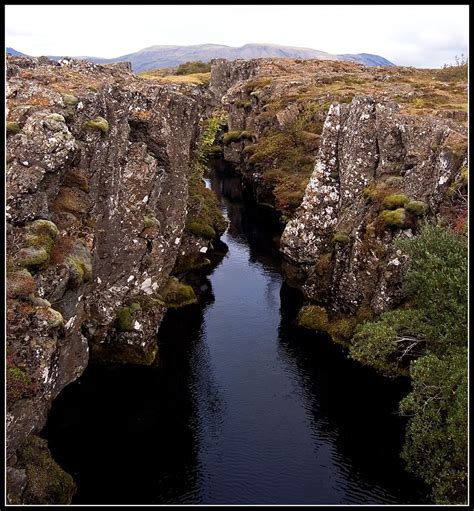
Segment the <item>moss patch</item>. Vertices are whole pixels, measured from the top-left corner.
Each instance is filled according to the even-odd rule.
[[[394,209],[403,208],[409,200],[407,196],[403,194],[390,194],[383,198],[382,205],[383,209],[394,210]]]
[[[333,236],[332,241],[333,239],[333,242],[344,246],[348,244],[350,240],[350,238],[346,233],[342,232],[336,232]]]
[[[400,208],[395,210],[385,210],[380,213],[379,218],[384,224],[385,226],[389,227],[398,228],[402,228],[405,226],[406,216],[404,208]]]
[[[320,306],[312,305],[305,305],[300,309],[297,319],[297,323],[302,327],[323,332],[327,332],[329,324],[329,320],[328,315],[325,308]]]
[[[145,215],[143,218],[143,225],[145,229],[148,228],[152,228],[154,227],[159,228],[160,226],[160,222],[153,216],[149,216]]]
[[[25,504],[70,504],[73,496],[76,491],[76,486],[71,476],[64,471],[53,459],[47,445],[47,441],[34,435],[31,435],[26,442],[18,451],[18,461],[19,465],[25,467],[28,483],[23,496]]]
[[[177,279],[175,277],[171,277],[168,281],[164,289],[160,293],[163,298],[167,308],[177,308],[197,303],[197,299],[193,289],[191,286],[183,284]]]
[[[7,399],[7,403],[9,407],[15,402],[32,394],[32,383],[31,379],[25,370],[18,367],[10,367],[7,368],[7,379],[6,383]]]
[[[23,267],[37,269],[46,266],[49,260],[49,255],[46,249],[42,247],[27,247],[20,250],[17,255],[17,264]]]
[[[28,227],[28,230],[33,233],[39,235],[46,235],[54,239],[56,238],[59,233],[57,226],[52,222],[44,219],[34,220]]]
[[[73,288],[80,286],[83,282],[91,281],[93,277],[92,258],[88,248],[79,240],[74,243],[74,244],[69,255],[64,260],[65,263],[69,270],[70,276],[69,281]]]
[[[231,130],[229,131],[223,135],[222,139],[223,145],[227,145],[233,142],[237,142],[241,140],[242,133],[244,133],[239,130]]]
[[[417,201],[413,200],[408,202],[405,205],[405,210],[408,212],[417,216],[423,216],[426,212],[428,207],[426,203],[422,201]]]
[[[7,121],[6,126],[6,132],[9,133],[15,134],[20,132],[21,128],[19,123],[17,122],[11,121]]]
[[[186,231],[191,233],[199,237],[210,239],[216,237],[216,232],[210,225],[202,223],[198,221],[192,221],[185,224]]]
[[[103,133],[107,133],[109,130],[109,124],[107,120],[102,117],[99,116],[94,119],[87,121],[82,125],[83,129],[93,130],[97,130],[102,132]]]

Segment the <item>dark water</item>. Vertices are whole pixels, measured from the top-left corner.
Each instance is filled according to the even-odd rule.
[[[239,179],[214,173],[209,183],[216,192],[231,224],[223,239],[230,250],[202,285],[204,304],[168,312],[159,330],[159,361],[154,367],[111,367],[90,365],[81,378],[63,391],[54,404],[45,433],[55,458],[75,477],[79,490],[73,503],[165,504],[170,503],[205,504],[356,504],[425,503],[425,488],[405,472],[398,456],[403,438],[403,423],[396,413],[398,400],[409,390],[400,383],[390,382],[347,359],[343,349],[324,338],[296,328],[293,323],[302,296],[283,284],[279,271],[279,259],[273,236],[278,226],[270,213],[242,201]]]

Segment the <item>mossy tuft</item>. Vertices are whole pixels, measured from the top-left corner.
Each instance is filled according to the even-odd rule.
[[[43,266],[47,264],[49,260],[49,256],[48,252],[45,248],[41,247],[37,247],[31,246],[32,247],[23,248],[18,252],[17,257],[17,261],[18,265],[28,268],[37,268]]]
[[[407,202],[405,206],[406,211],[413,214],[417,216],[423,216],[426,212],[428,207],[426,203],[422,201],[419,201],[414,200]]]
[[[42,219],[33,221],[28,227],[28,230],[33,233],[40,235],[46,235],[54,239],[59,233],[57,226],[52,222],[48,220]]]
[[[34,435],[30,435],[23,446],[18,451],[18,461],[19,465],[25,467],[28,483],[23,496],[24,504],[47,505],[70,504],[76,491],[76,486],[71,476],[67,473],[54,461],[48,448],[46,440]]]
[[[400,208],[395,210],[385,210],[380,213],[379,218],[383,221],[384,225],[388,227],[403,228],[405,225],[406,216],[404,208]]]
[[[15,134],[20,132],[21,128],[19,123],[17,122],[11,121],[7,121],[6,125],[6,129],[7,133],[11,133]]]
[[[346,245],[349,243],[350,239],[350,238],[346,233],[342,232],[335,232],[332,239],[334,243],[337,243],[341,245]]]
[[[163,298],[167,308],[177,308],[197,303],[197,299],[193,289],[191,286],[183,284],[175,277],[171,277],[168,281],[165,287],[160,293]]]
[[[187,231],[197,236],[209,239],[215,238],[217,234],[214,228],[207,224],[202,223],[198,221],[192,221],[187,223],[185,227]]]
[[[229,131],[223,135],[222,140],[223,144],[226,145],[231,144],[229,143],[240,141],[243,132],[239,130],[231,130]]]
[[[103,133],[107,133],[109,130],[109,124],[107,120],[102,117],[99,116],[94,119],[87,121],[83,124],[83,129],[97,130],[101,131]]]
[[[297,324],[303,327],[314,330],[326,332],[328,328],[329,324],[329,320],[328,315],[325,308],[320,306],[312,305],[305,305],[300,309],[297,319]]]
[[[155,219],[157,218],[153,216],[149,216],[145,215],[143,218],[143,222],[144,228],[150,228],[154,227],[158,228],[160,227],[160,223],[158,219]]]
[[[403,208],[409,201],[408,197],[404,194],[390,194],[385,197],[382,202],[382,208],[388,210],[394,210],[399,208]]]

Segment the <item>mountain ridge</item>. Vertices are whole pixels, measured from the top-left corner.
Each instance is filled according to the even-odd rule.
[[[355,62],[370,66],[393,66],[396,65],[381,56],[367,53],[351,54],[334,54],[310,48],[280,45],[271,43],[248,43],[240,47],[236,47],[211,43],[181,46],[177,45],[153,45],[140,50],[112,58],[106,58],[90,56],[74,57],[100,64],[104,64],[125,61],[130,61],[134,72],[140,72],[163,67],[173,67],[186,62],[198,60],[206,62],[216,58],[223,58],[229,60],[261,58],[266,57],[281,57],[328,60],[343,60]],[[26,55],[11,48],[6,48],[7,53]],[[63,57],[55,56],[48,56],[55,61]]]

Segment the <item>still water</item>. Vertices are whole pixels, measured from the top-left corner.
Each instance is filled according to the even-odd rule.
[[[199,277],[203,303],[168,312],[159,330],[159,359],[153,367],[90,365],[80,379],[66,388],[54,403],[45,432],[55,459],[75,478],[79,489],[73,503],[106,504],[402,504],[427,502],[425,487],[405,472],[398,456],[402,445],[404,423],[396,414],[398,401],[409,390],[404,382],[390,382],[348,359],[344,349],[319,336],[296,327],[293,323],[302,299],[299,293],[283,284],[276,240],[279,225],[271,213],[243,199],[239,177],[215,171],[206,182],[216,193],[231,225],[222,239],[229,249],[209,275]]]

